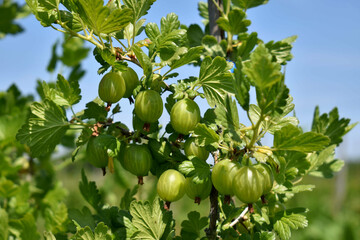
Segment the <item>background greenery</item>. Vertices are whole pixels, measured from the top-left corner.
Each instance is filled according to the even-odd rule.
[[[358,182],[360,170],[359,165],[352,163],[348,167],[347,175],[341,175],[331,180],[325,179],[309,178],[305,180],[311,183],[315,183],[317,187],[313,192],[306,192],[293,199],[289,207],[301,205],[312,210],[308,212],[309,226],[311,227],[293,233],[295,239],[359,239],[359,228],[360,208],[358,201],[360,194]],[[45,202],[39,205],[44,213],[45,218],[56,214],[62,210],[50,205],[55,198],[55,203],[60,202],[75,209],[79,209],[86,204],[91,210],[91,207],[80,194],[77,184],[81,179],[81,169],[85,161],[78,161],[72,164],[65,146],[74,147],[65,142],[54,157],[41,159],[36,164],[39,168],[33,170],[31,165],[23,167],[38,177],[37,185],[38,189],[29,189],[33,193],[39,191],[41,184],[52,183],[51,190],[43,197],[40,192],[37,199]],[[85,165],[89,181],[95,181],[105,197],[104,202],[110,205],[126,204],[119,201],[125,193],[125,189],[135,187],[137,179],[126,172],[116,162],[115,173],[102,176],[101,171],[95,171],[90,166]],[[86,56],[88,50],[82,48],[82,42],[76,41],[62,44],[63,50],[62,57],[58,56],[62,63],[71,69],[71,73],[81,74],[76,63],[82,59],[77,59],[78,55]],[[202,217],[207,217],[209,206],[209,200],[203,201],[199,207],[186,197],[174,204],[172,208],[177,220],[177,232],[181,231],[179,224],[187,218],[185,209],[200,211]],[[152,183],[156,179],[150,176],[146,178],[146,184],[136,193],[135,198],[139,200],[144,199],[151,199],[155,197],[155,190]],[[5,120],[21,119],[21,109],[4,109],[13,114],[11,118]],[[69,56],[70,52],[65,50],[70,49],[75,45],[79,46],[75,63],[70,61],[74,56]],[[41,233],[44,228],[44,218],[40,217],[37,223]],[[13,202],[9,204],[19,207],[16,210],[21,212],[21,207],[25,207]],[[15,132],[20,123],[15,122],[12,126]],[[1,189],[5,189],[6,182],[1,180]],[[55,68],[51,60],[47,70]],[[46,171],[58,174],[50,176],[50,182]],[[7,146],[10,142],[2,142],[2,147]],[[343,183],[337,179],[346,176]],[[1,194],[8,194],[7,190],[0,193]],[[20,195],[18,199],[27,198]],[[19,181],[19,187],[24,188]],[[69,136],[69,143],[73,138]],[[21,160],[20,153],[17,159]],[[8,104],[10,98],[7,98]],[[16,164],[25,163],[25,161]],[[57,44],[53,46],[61,46]]]

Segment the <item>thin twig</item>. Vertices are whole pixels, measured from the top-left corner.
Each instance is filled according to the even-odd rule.
[[[230,223],[230,227],[232,227],[238,223],[239,221],[243,219],[245,215],[248,211],[248,207],[246,207],[243,211],[239,216],[240,217],[237,217],[234,221]]]

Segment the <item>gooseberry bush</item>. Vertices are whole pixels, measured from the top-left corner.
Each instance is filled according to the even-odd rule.
[[[188,26],[182,25],[174,12],[161,18],[160,25],[146,22],[145,18],[155,0],[111,0],[104,4],[103,0],[27,0],[28,7],[44,27],[64,33],[64,57],[56,56],[55,49],[48,70],[54,70],[57,61],[61,61],[72,70],[67,78],[59,73],[56,83],[38,82],[38,90],[41,100],[37,102],[20,94],[15,85],[2,95],[1,121],[10,121],[18,142],[7,142],[2,139],[0,197],[0,239],[39,239],[34,220],[40,213],[45,219],[44,239],[290,239],[292,230],[307,227],[306,207],[286,208],[287,201],[303,191],[311,191],[315,186],[300,184],[305,176],[331,177],[343,166],[343,161],[334,158],[334,150],[342,141],[342,137],[355,126],[349,119],[340,118],[337,109],[320,115],[319,108],[315,109],[311,131],[305,133],[295,115],[293,100],[285,83],[285,67],[292,58],[291,51],[296,36],[277,41],[263,42],[257,33],[248,31],[247,10],[265,4],[268,0],[231,0],[199,2],[199,10],[204,25],[192,24]],[[76,162],[81,155],[106,178],[111,178],[118,165],[135,176],[134,187],[125,193],[119,206],[110,206],[104,203],[102,194],[94,181],[89,181],[85,169],[81,171],[80,192],[92,208],[68,210],[62,201],[64,194],[61,187],[54,185],[44,174],[55,171],[49,164],[55,148],[61,145],[72,149],[72,161]],[[92,44],[94,57],[99,64],[98,96],[93,96],[95,100],[86,104],[84,110],[76,113],[72,108],[82,100],[79,80],[84,73],[79,61],[69,62],[65,56],[86,57],[88,50],[82,46],[83,40]],[[209,215],[203,218],[198,211],[188,211],[188,219],[176,224],[172,209],[186,194],[196,205],[209,201]],[[134,199],[136,192],[148,184],[147,179],[150,174],[157,179],[153,188],[157,196],[150,201]],[[131,103],[133,124],[129,126],[118,120],[127,113],[121,113],[121,103]],[[36,191],[15,177],[18,172],[28,173],[37,180]],[[199,73],[181,80],[178,73],[184,65],[193,65]],[[272,136],[272,146],[266,146],[261,143],[266,134]],[[208,109],[199,108],[199,98],[207,100]],[[159,122],[161,115],[169,115],[170,122]],[[243,111],[247,119],[239,119],[239,110]],[[135,65],[143,70],[137,74],[133,69]],[[19,161],[30,163],[25,168],[20,165]],[[34,165],[39,171],[40,175],[34,175]]]

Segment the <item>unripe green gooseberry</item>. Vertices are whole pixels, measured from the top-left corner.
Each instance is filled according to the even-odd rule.
[[[260,198],[263,193],[263,176],[255,167],[251,166],[244,166],[239,169],[235,175],[232,183],[234,192],[237,198],[242,202],[250,204],[256,202]]]
[[[193,181],[193,177],[187,177],[185,183],[185,191],[188,197],[195,200],[195,204],[196,203],[200,204],[201,200],[203,200],[207,198],[210,194],[212,188],[212,184],[210,179],[201,183],[196,183]]]
[[[136,73],[132,68],[128,67],[127,66],[127,70],[122,72],[118,72],[124,80],[125,82],[126,89],[123,97],[125,98],[129,98],[132,94],[133,90],[140,84],[138,76]]]
[[[135,103],[135,112],[138,117],[143,121],[146,123],[153,123],[157,121],[160,117],[162,115],[163,109],[163,102],[161,97],[159,93],[153,90],[146,90],[141,92],[136,96]]]
[[[119,101],[124,95],[126,88],[124,79],[116,72],[112,71],[104,75],[99,84],[98,91],[99,96],[101,100],[107,103],[115,103]]]
[[[263,195],[264,195],[270,192],[273,186],[274,181],[274,177],[273,173],[271,169],[267,164],[263,163],[258,163],[260,164],[253,165],[263,176]]]
[[[106,138],[110,138],[113,136],[105,135],[100,135],[96,137],[95,136],[91,136],[88,142],[86,149],[86,156],[89,163],[96,167],[101,168],[105,168],[108,164],[108,158],[107,150],[102,142],[106,141]]]
[[[146,145],[128,144],[130,145],[126,145],[125,149],[123,150],[122,161],[120,161],[125,169],[138,177],[138,184],[142,185],[143,183],[143,176],[147,176],[150,169],[151,168],[153,159],[150,151]]]
[[[217,190],[220,193],[226,196],[230,196],[234,195],[233,186],[232,182],[233,182],[234,177],[241,166],[238,162],[232,161],[228,159],[223,159],[225,160],[220,161],[214,165],[211,176],[212,182],[214,186]]]
[[[195,156],[204,161],[206,161],[207,160],[209,155],[209,151],[206,150],[205,147],[201,147],[197,145],[196,145],[194,136],[187,139],[184,144],[184,149],[186,156]]]
[[[193,131],[201,119],[199,106],[196,103],[196,102],[188,98],[184,98],[174,104],[171,110],[170,117],[170,121],[172,126],[176,132],[186,135]]]
[[[180,199],[184,196],[185,192],[185,177],[179,172],[175,170],[171,169],[169,169],[162,173],[160,177],[159,178],[157,185],[157,192],[161,199],[162,199],[167,202],[172,202],[176,201]]]

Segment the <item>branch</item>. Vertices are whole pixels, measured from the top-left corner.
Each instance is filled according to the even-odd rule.
[[[212,188],[210,195],[210,212],[209,216],[210,220],[209,228],[205,229],[206,234],[207,238],[211,240],[215,240],[217,238],[216,227],[217,229],[216,225],[218,217],[218,192],[213,185]]]
[[[243,211],[239,216],[240,217],[237,217],[234,221],[230,223],[230,227],[232,227],[238,223],[240,221],[242,221],[245,215],[248,211],[248,207],[246,207]]]

